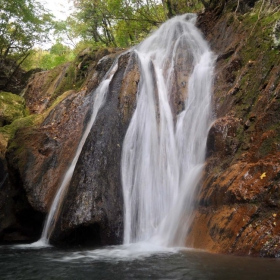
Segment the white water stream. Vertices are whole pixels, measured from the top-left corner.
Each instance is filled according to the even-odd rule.
[[[165,246],[184,246],[187,231],[191,216],[193,195],[201,177],[205,156],[206,139],[211,119],[211,90],[215,57],[200,32],[195,26],[196,16],[191,14],[175,17],[164,24],[154,33],[136,48],[141,68],[141,79],[138,91],[136,108],[124,140],[122,156],[122,178],[125,208],[125,219],[124,244],[139,242],[150,242]],[[188,66],[189,74],[185,77],[187,86],[186,88],[184,109],[178,116],[174,116],[171,99],[175,89],[174,85],[179,65],[183,68]]]

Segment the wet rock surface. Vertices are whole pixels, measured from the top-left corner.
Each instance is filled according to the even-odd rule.
[[[19,173],[29,201],[36,210],[47,213],[54,195],[61,181],[61,174],[64,174],[66,169],[70,163],[82,133],[84,123],[85,113],[89,108],[89,103],[85,95],[85,91],[77,93],[73,92],[53,109],[38,128],[22,128],[17,131],[16,136],[9,146],[7,154],[9,165]]]
[[[274,3],[267,3],[261,7],[261,1],[255,3],[254,8],[246,7],[245,11],[239,10],[234,13],[225,12],[218,16],[214,15],[215,21],[208,24],[207,15],[200,22],[213,50],[217,54],[216,75],[214,87],[214,104],[216,119],[210,130],[207,143],[207,161],[200,192],[197,198],[197,205],[194,215],[194,220],[187,239],[187,245],[208,250],[213,252],[270,257],[280,257],[280,207],[279,203],[280,191],[280,152],[279,145],[280,141],[279,118],[280,107],[279,96],[280,83],[279,76],[280,71],[278,51],[274,49],[271,34],[275,19],[270,11],[276,7]],[[224,11],[232,5],[231,9],[235,10],[234,1],[227,1]]]

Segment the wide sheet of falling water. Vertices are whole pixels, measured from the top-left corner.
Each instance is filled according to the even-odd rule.
[[[138,55],[141,71],[141,79],[139,84],[136,108],[124,140],[122,155],[122,178],[125,208],[125,225],[124,240],[125,244],[137,242],[149,241],[165,246],[183,246],[191,214],[193,195],[201,177],[205,156],[206,139],[211,119],[211,93],[214,63],[215,58],[201,34],[195,26],[196,16],[192,14],[182,15],[168,21],[134,50]],[[186,83],[184,108],[177,116],[172,101],[181,85],[175,85],[182,70],[186,79],[181,84]]]

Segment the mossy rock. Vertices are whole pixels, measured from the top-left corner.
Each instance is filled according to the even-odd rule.
[[[0,92],[0,127],[10,124],[16,119],[25,117],[28,115],[28,111],[26,110],[24,98],[18,95],[7,92]]]
[[[40,124],[42,122],[43,116],[39,115],[31,115],[26,117],[17,119],[11,124],[7,125],[3,127],[0,127],[0,135],[1,133],[3,137],[8,140],[13,138],[16,132],[19,128],[28,127]]]

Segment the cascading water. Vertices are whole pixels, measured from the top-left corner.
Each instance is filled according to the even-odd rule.
[[[70,165],[56,194],[51,206],[49,213],[45,222],[44,228],[41,237],[39,241],[33,243],[35,246],[48,245],[50,236],[55,225],[55,222],[59,213],[60,207],[62,202],[68,186],[71,180],[74,170],[83,147],[86,140],[95,121],[97,115],[100,109],[104,104],[108,90],[109,85],[112,78],[118,67],[116,62],[107,73],[104,79],[95,91],[92,111],[90,119],[88,122],[78,146],[75,156]]]
[[[141,72],[141,78],[138,89],[137,98],[137,105],[123,143],[121,170],[123,189],[125,213],[124,222],[124,244],[152,241],[155,245],[174,246],[183,246],[192,207],[192,197],[201,176],[205,154],[206,139],[211,118],[211,91],[213,71],[215,58],[199,31],[195,26],[196,16],[192,14],[175,17],[164,24],[146,40],[133,50],[137,54]],[[118,67],[116,63],[109,71],[101,84],[96,90],[92,114],[78,147],[74,158],[55,197],[45,224],[41,239],[34,244],[40,246],[47,244],[59,213],[60,207],[71,179],[80,154],[99,110],[104,104],[110,82]],[[185,100],[181,112],[177,115],[177,105],[180,98]]]
[[[192,210],[192,198],[196,187],[201,177],[205,155],[206,140],[209,126],[211,121],[211,92],[213,72],[215,58],[199,31],[195,26],[196,16],[191,14],[176,17],[163,24],[159,29],[135,49],[138,56],[141,69],[141,79],[138,90],[137,101],[137,106],[126,134],[123,146],[121,167],[125,209],[125,221],[124,240],[125,244],[143,241],[151,241],[167,246],[183,246]],[[179,79],[182,85],[186,84],[184,110],[177,115],[172,105],[172,101],[177,93],[175,84]]]

